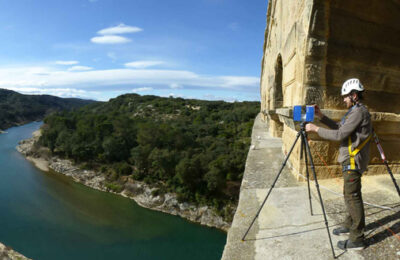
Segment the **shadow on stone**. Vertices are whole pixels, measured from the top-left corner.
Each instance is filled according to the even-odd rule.
[[[320,230],[324,230],[327,228],[325,227],[321,227],[319,228],[315,228],[302,231],[289,233],[280,235],[276,235],[268,237],[254,238],[245,239],[245,241],[250,241],[265,240],[277,238],[281,237],[285,237],[290,236],[299,235],[307,233],[314,231]]]
[[[366,226],[365,230],[370,230],[369,234],[373,233],[374,231],[379,229],[380,228],[386,228],[381,230],[381,231],[366,239],[367,244],[370,245],[376,244],[384,240],[393,236],[396,236],[399,232],[400,234],[400,221],[396,220],[400,220],[400,212],[397,212],[393,214],[382,218],[375,221],[371,223]],[[397,222],[393,224],[389,227],[384,227],[384,225],[388,224],[395,221],[397,221]]]

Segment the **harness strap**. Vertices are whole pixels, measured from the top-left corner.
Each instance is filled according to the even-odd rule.
[[[350,135],[348,138],[348,149],[350,157],[350,168],[351,170],[355,170],[356,169],[355,164],[355,157],[360,151],[370,140],[372,136],[373,135],[369,135],[361,144],[352,151],[352,143]]]

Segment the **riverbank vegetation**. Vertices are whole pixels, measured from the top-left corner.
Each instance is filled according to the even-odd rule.
[[[134,94],[126,94],[113,99],[106,103],[94,103],[75,111],[56,113],[45,118],[41,137],[39,141],[41,145],[48,147],[53,154],[73,160],[85,168],[101,171],[107,176],[107,187],[117,192],[122,190],[127,178],[144,181],[157,187],[153,195],[169,192],[176,192],[179,200],[193,202],[199,205],[211,205],[229,221],[238,199],[240,184],[249,147],[253,121],[259,110],[259,102],[239,102],[229,103],[221,101],[206,101],[175,98],[164,98],[153,96],[141,96]]]

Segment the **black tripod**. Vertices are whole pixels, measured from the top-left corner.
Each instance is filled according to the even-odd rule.
[[[376,144],[382,160],[385,165],[388,172],[391,177],[392,181],[393,182],[399,196],[400,196],[400,191],[399,186],[398,186],[395,178],[394,177],[392,172],[390,168],[387,160],[382,147],[380,143],[379,139],[374,130],[373,132],[373,137]]]
[[[320,202],[329,239],[330,244],[334,258],[336,258],[330,233],[326,214],[317,178],[313,161],[309,145],[307,141],[307,135],[305,130],[305,126],[307,122],[302,122],[300,125],[300,129],[297,134],[296,138],[287,155],[275,179],[264,200],[252,221],[249,227],[246,232],[242,238],[242,241],[245,241],[245,238],[259,215],[266,202],[272,191],[290,156],[299,138],[301,137],[301,159],[304,151],[304,157],[306,166],[306,170],[308,186],[308,194],[309,198],[311,215],[313,215],[312,210],[311,198],[310,189],[309,175],[308,166],[308,156],[309,156],[311,168],[313,173],[314,179]]]

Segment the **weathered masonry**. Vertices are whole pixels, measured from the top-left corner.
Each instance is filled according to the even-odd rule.
[[[296,0],[270,0],[268,4],[267,23],[264,46],[264,54],[262,64],[261,87],[262,109],[264,120],[268,120],[270,133],[283,139],[283,148],[286,152],[293,143],[296,133],[295,126],[291,118],[291,108],[295,105],[318,104],[325,114],[339,121],[346,111],[340,93],[342,83],[349,78],[359,78],[366,89],[364,104],[368,106],[371,113],[375,130],[380,138],[387,157],[391,164],[393,172],[400,171],[400,22],[400,0]],[[314,161],[318,174],[322,177],[330,177],[340,174],[340,168],[336,161],[338,143],[321,140],[317,135],[310,135]],[[386,173],[375,145],[371,143],[371,159],[368,174]],[[290,158],[291,164],[296,171],[304,172],[304,167],[299,159],[299,144]]]

